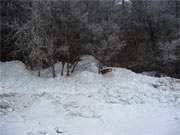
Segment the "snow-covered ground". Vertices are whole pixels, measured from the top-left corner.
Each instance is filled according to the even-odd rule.
[[[1,78],[0,85],[0,135],[72,135],[180,135],[180,80],[166,77],[162,78],[156,78],[138,74],[126,69],[120,68],[113,68],[112,74],[104,75],[105,76],[97,74],[96,61],[91,57],[85,56],[82,61],[78,66],[74,75],[70,77],[61,77],[59,73],[61,68],[60,64],[56,64],[56,69],[58,76],[54,79],[49,77],[49,69],[42,71],[42,78],[37,77],[35,72],[29,71],[25,68],[24,64],[18,61],[0,63]],[[91,60],[90,64],[87,60]]]

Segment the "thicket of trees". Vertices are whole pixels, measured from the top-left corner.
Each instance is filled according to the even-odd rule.
[[[136,71],[151,70],[155,70],[179,77],[179,71],[180,67],[179,60],[180,56],[179,43],[180,36],[179,32],[180,18],[180,1],[176,0],[128,0],[130,1],[122,0],[0,0],[1,8],[1,60],[7,59],[7,56],[15,54],[16,58],[21,60],[33,69],[39,70],[50,65],[52,68],[53,77],[56,76],[54,68],[54,64],[59,61],[61,61],[63,66],[67,68],[67,75],[70,75],[74,70],[79,60],[81,55],[90,54],[99,60],[99,69],[102,65],[113,66],[122,66],[130,68]],[[174,56],[173,58],[169,57],[166,60],[164,57],[165,51],[171,50],[170,54]],[[175,49],[172,44],[176,41]],[[166,70],[162,67],[166,65]],[[16,53],[7,53],[12,51]],[[167,49],[167,47],[172,48],[172,49]]]

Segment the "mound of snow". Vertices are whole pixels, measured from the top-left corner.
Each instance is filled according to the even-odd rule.
[[[75,76],[74,77],[73,79],[77,81],[82,82],[87,84],[94,83],[92,84],[98,83],[99,83],[99,82],[102,78],[102,76],[96,73],[91,72],[87,71],[82,71],[84,72],[81,72]]]
[[[97,63],[98,62],[94,57],[89,55],[84,55],[86,56],[82,56],[81,59],[81,60],[78,64],[76,68],[77,71],[88,71],[96,73],[98,72]]]
[[[8,79],[12,79],[21,80],[30,75],[30,74],[25,67],[25,66],[22,62],[18,61],[12,61],[10,62],[1,63],[3,62],[0,63],[1,65],[1,71],[0,71],[1,73],[2,81],[4,81]]]
[[[179,127],[180,123],[180,80],[171,78],[158,78],[137,74],[129,70],[122,68],[113,68],[111,76],[104,76],[96,73],[97,71],[96,60],[90,56],[84,56],[76,69],[76,73],[72,76],[67,78],[58,76],[56,79],[51,78],[45,79],[32,75],[32,72],[26,69],[23,63],[16,61],[0,63],[1,76],[0,91],[0,134],[5,135],[54,135],[58,134],[77,135],[149,135],[179,135],[180,133]],[[42,71],[42,75],[45,77],[50,77],[50,70],[49,68]],[[61,63],[55,65],[57,73],[61,70]]]

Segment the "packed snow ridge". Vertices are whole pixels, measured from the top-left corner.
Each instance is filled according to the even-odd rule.
[[[122,68],[113,68],[112,73],[105,75],[97,74],[96,60],[91,56],[84,56],[79,64],[76,68],[74,75],[70,77],[61,77],[60,74],[61,64],[56,64],[55,68],[58,75],[55,79],[51,78],[50,69],[46,69],[42,71],[42,77],[37,77],[37,72],[27,70],[22,62],[18,61],[4,62],[0,63],[1,78],[0,85],[0,135],[56,135],[60,134],[67,135],[180,135],[180,80],[167,77],[158,78],[146,76],[141,74],[137,74],[129,70]]]

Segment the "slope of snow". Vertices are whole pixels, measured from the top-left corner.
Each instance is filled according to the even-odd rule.
[[[1,78],[0,85],[0,135],[56,135],[60,134],[67,135],[180,135],[180,80],[172,78],[156,78],[138,74],[126,69],[120,68],[114,68],[111,74],[103,76],[96,73],[97,69],[95,59],[86,55],[77,67],[75,74],[71,77],[62,77],[59,75],[60,71],[60,64],[56,64],[56,70],[58,75],[55,79],[51,78],[48,78],[50,69],[43,70],[44,77],[40,78],[35,75],[35,73],[26,69],[23,63],[16,61],[0,63]]]

